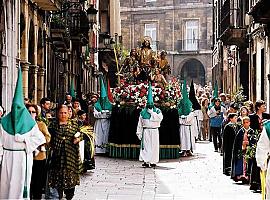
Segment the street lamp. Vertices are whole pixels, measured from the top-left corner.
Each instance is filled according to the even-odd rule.
[[[91,26],[90,25],[90,29],[92,29],[92,25],[97,22],[97,18],[96,17],[98,11],[99,10],[95,9],[94,5],[90,5],[90,6],[87,10],[88,20]]]
[[[228,50],[228,56],[227,58],[229,66],[228,67],[229,71],[228,73],[230,74],[228,74],[230,78],[230,86],[231,90],[230,93],[232,94],[233,91],[234,93],[234,66],[235,62],[234,58],[235,58],[232,52],[230,51],[232,50]]]
[[[104,45],[107,49],[111,44],[111,35],[110,37],[109,33],[107,33],[104,35],[103,42]]]

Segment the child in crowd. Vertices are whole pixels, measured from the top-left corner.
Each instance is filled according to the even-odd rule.
[[[225,126],[223,134],[223,172],[224,174],[229,176],[231,172],[231,168],[232,152],[235,137],[239,129],[239,125],[237,124],[237,120],[238,118],[237,113],[230,113],[228,116],[229,123]]]
[[[250,128],[250,118],[246,116],[242,118],[242,127],[238,132],[235,138],[232,155],[232,163],[231,178],[235,181],[242,181],[243,183],[247,183],[249,182],[250,168],[250,162],[246,155],[248,147],[252,146],[255,142],[252,136],[256,135],[255,134],[254,130]]]

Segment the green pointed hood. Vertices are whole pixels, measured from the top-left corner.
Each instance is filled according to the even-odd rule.
[[[147,109],[152,107],[154,112],[158,113],[159,115],[160,111],[160,110],[155,107],[154,104],[152,92],[152,87],[151,83],[149,83],[147,97],[147,102],[146,107],[140,112],[142,113],[140,113],[143,119],[150,119],[151,115],[152,114],[148,113]]]
[[[1,123],[4,130],[11,135],[20,134],[22,135],[28,132],[34,127],[36,123],[29,113],[24,104],[23,96],[22,79],[22,75],[20,67],[18,70],[18,77],[15,91],[12,104],[11,111],[11,112],[6,115],[6,116],[2,118]]]
[[[218,98],[218,85],[216,80],[215,83],[214,88],[213,97],[214,99]]]
[[[218,99],[218,85],[216,80],[215,82],[213,96],[212,100],[213,99]],[[214,102],[211,102],[210,106],[209,104],[209,109],[213,107],[214,106]]]
[[[98,100],[94,105],[94,107],[95,107],[97,111],[101,112],[103,110],[110,110],[111,112],[112,108],[112,105],[109,100],[108,97],[106,89],[104,84],[103,79],[104,78],[100,77],[100,96]]]
[[[89,56],[90,51],[89,50],[89,46],[87,44],[85,51],[85,57],[88,58]]]
[[[149,84],[147,98],[147,104],[145,105],[147,105],[150,106],[148,105],[154,106],[154,104],[152,92],[152,86],[150,82]]]
[[[178,112],[179,116],[185,115],[183,116],[185,116],[189,115],[192,110],[192,103],[189,99],[187,90],[186,81],[185,79],[183,84],[181,92],[182,96],[181,100],[179,101],[178,108]]]
[[[70,94],[73,99],[77,98],[76,97],[75,92],[74,80],[72,80],[71,83],[70,90]]]
[[[103,79],[101,76],[100,83],[100,97],[102,98],[106,98],[107,96],[107,94]]]

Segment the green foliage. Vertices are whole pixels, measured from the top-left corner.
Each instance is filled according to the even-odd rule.
[[[247,145],[246,153],[244,155],[245,160],[247,161],[253,158],[255,158],[257,143],[259,139],[260,135],[261,134],[257,131],[256,130],[254,135],[250,135],[248,136],[250,139],[250,141],[253,141],[253,144],[252,144],[248,146]]]
[[[51,15],[51,28],[56,29],[66,29],[66,19],[62,16],[59,14],[55,14]]]
[[[125,60],[129,55],[129,51],[126,49],[124,49],[122,44],[115,44],[114,47],[116,51],[117,59],[118,57],[118,62],[119,66],[122,66]]]
[[[240,106],[244,105],[243,104],[247,99],[247,98],[243,93],[243,88],[241,85],[240,88],[234,93],[233,93],[232,97],[232,101],[236,103]]]

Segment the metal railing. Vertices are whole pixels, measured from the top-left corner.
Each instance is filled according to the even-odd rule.
[[[242,28],[244,25],[243,11],[240,4],[234,0],[225,0],[224,4],[221,7],[221,17],[219,34],[222,35],[227,28]]]
[[[195,39],[186,39],[182,40],[178,40],[177,43],[177,48],[179,52],[192,52],[197,51],[195,52],[202,50],[211,50],[211,40]]]

